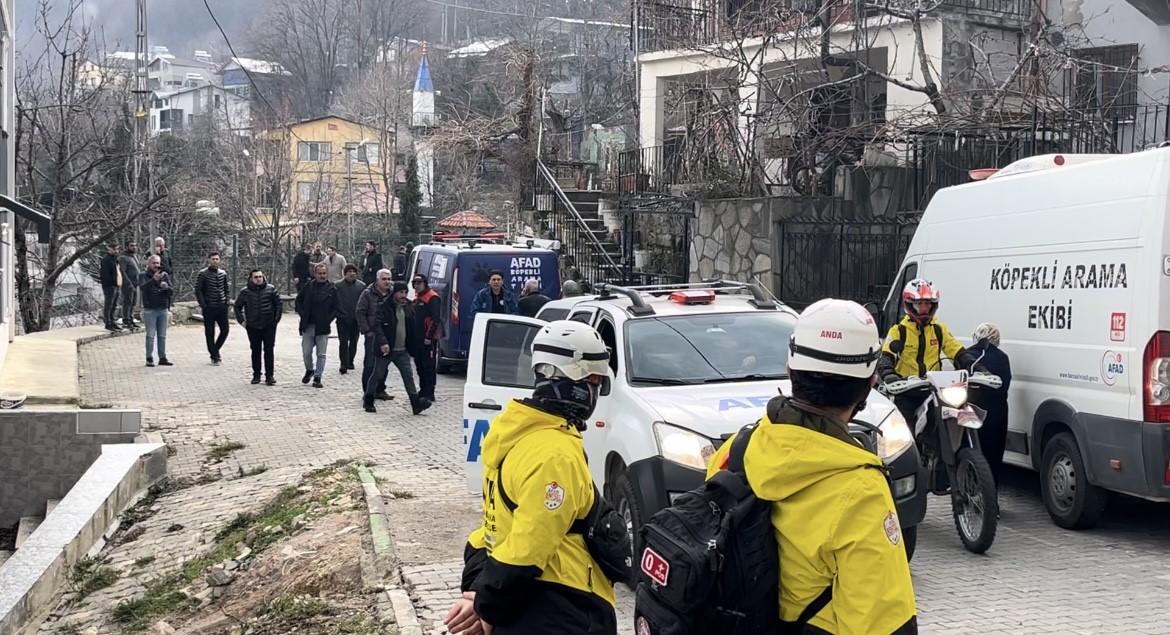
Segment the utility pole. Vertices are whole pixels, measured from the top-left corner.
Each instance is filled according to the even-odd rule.
[[[349,142],[344,145],[345,153],[347,192],[347,204],[349,247],[351,254],[355,253],[354,237],[353,206],[352,188],[354,178],[352,174],[352,165],[354,158],[353,152],[357,150],[362,144]]]
[[[147,149],[150,131],[149,111],[150,107],[150,92],[148,84],[149,61],[148,56],[148,28],[146,0],[136,0],[136,37],[135,82],[133,92],[135,96],[135,109],[134,148],[131,192],[135,195],[136,205],[142,189],[144,172],[146,177],[146,199],[150,196],[152,188],[150,182],[152,177],[149,154]],[[157,234],[157,219],[151,214],[150,221],[151,241]],[[135,241],[142,243],[135,229]]]

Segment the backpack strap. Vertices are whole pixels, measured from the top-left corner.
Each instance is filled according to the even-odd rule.
[[[740,475],[745,477],[744,457],[749,442],[752,435],[758,426],[757,422],[744,426],[734,438],[728,454],[728,460],[727,469]]]
[[[808,605],[798,618],[796,624],[802,626],[806,624],[815,616],[828,605],[832,598],[832,584],[830,584]]]
[[[906,327],[904,323],[900,322],[897,325],[899,333],[899,341],[903,342],[904,346],[906,339]]]

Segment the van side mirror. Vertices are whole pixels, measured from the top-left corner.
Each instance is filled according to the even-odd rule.
[[[609,377],[603,377],[600,388],[599,396],[608,396],[611,391],[612,385],[611,381]]]
[[[884,325],[882,325],[880,307],[874,302],[868,302],[863,305],[864,309],[869,312],[874,319],[880,331]]]

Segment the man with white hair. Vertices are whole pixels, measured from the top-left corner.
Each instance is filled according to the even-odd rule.
[[[158,256],[160,260],[161,270],[170,276],[174,276],[173,269],[173,264],[171,251],[166,249],[166,243],[163,237],[157,237],[154,242],[154,248],[152,255]]]
[[[523,288],[521,299],[517,303],[518,311],[519,315],[527,317],[535,317],[540,310],[546,303],[550,301],[550,298],[542,294],[539,280],[530,278],[526,282]]]

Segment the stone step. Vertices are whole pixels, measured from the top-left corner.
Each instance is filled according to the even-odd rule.
[[[13,551],[4,550],[0,550],[0,567],[13,555]]]
[[[49,499],[46,504],[46,518],[50,516],[53,511],[59,504],[61,502],[60,499]]]
[[[602,193],[600,190],[565,190],[566,197],[576,205],[579,203],[592,203],[596,204],[601,197]]]
[[[44,517],[30,517],[21,518],[18,525],[18,529],[15,543],[15,547],[19,549],[44,521]]]

